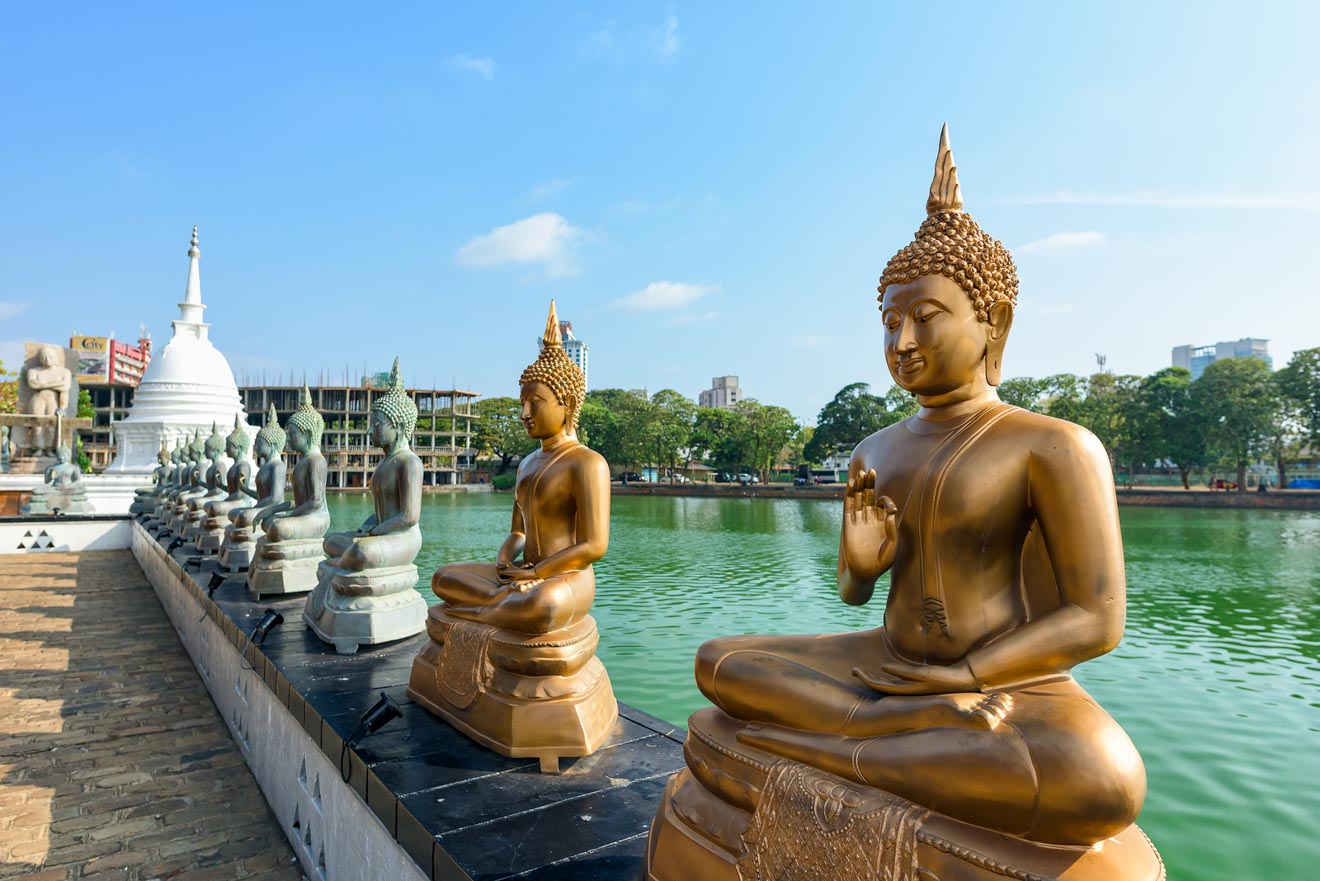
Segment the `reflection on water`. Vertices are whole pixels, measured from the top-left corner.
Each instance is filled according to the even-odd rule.
[[[1319,878],[1320,847],[1313,838],[1320,807],[1320,513],[1123,508],[1129,591],[1128,630],[1116,652],[1080,667],[1078,677],[1129,732],[1146,760],[1150,793],[1140,822],[1165,856],[1171,880],[1228,881],[1250,878]],[[619,699],[679,724],[705,702],[691,680],[696,646],[716,634],[851,631],[879,623],[883,606],[881,590],[868,608],[845,606],[834,590],[840,502],[624,496],[613,499],[611,551],[597,568],[598,592],[594,613],[602,629],[600,650]],[[511,495],[426,496],[423,525],[426,542],[418,561],[428,602],[436,600],[424,583],[442,561],[491,560],[510,522]],[[371,509],[366,495],[338,495],[330,500],[335,529],[356,526]]]

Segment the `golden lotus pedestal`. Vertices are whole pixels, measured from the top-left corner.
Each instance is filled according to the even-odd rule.
[[[544,634],[521,633],[451,617],[443,605],[430,608],[426,626],[431,640],[414,660],[408,691],[409,696],[483,746],[508,757],[538,757],[543,772],[558,773],[559,758],[587,756],[599,748],[614,726],[618,710],[608,675],[595,653],[598,640],[596,623],[590,616],[562,630]]]
[[[647,881],[810,881],[824,877],[845,881],[1156,881],[1166,878],[1162,862],[1144,833],[1134,824],[1116,836],[1089,847],[1041,844],[971,826],[886,793],[741,744],[735,736],[742,724],[713,707],[692,715],[685,750],[688,767],[670,779],[649,837],[646,859]]]

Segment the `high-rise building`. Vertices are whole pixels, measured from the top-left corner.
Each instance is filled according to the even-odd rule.
[[[739,386],[739,377],[732,375],[713,377],[711,389],[700,391],[698,402],[700,407],[708,408],[731,409],[744,399],[743,393]]]
[[[569,358],[577,365],[582,372],[589,390],[588,358],[589,352],[588,346],[574,335],[572,322],[560,320],[559,323],[564,349]],[[543,339],[537,338],[538,352],[544,345]]]
[[[1172,366],[1188,369],[1192,374],[1194,380],[1199,378],[1208,366],[1218,360],[1253,357],[1262,360],[1272,370],[1272,359],[1268,352],[1267,339],[1244,338],[1234,341],[1223,341],[1210,345],[1201,346],[1183,345],[1172,348]]]

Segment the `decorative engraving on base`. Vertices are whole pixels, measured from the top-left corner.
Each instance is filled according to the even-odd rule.
[[[766,788],[743,838],[744,855],[736,864],[740,881],[814,881],[823,867],[830,867],[831,877],[843,881],[919,881],[916,846],[919,825],[929,812],[916,805],[877,790],[865,790],[796,762],[779,762],[772,768]]]
[[[468,621],[456,620],[447,632],[436,669],[437,683],[443,696],[454,706],[460,709],[467,709],[487,687],[492,673],[488,653],[489,643],[494,631],[491,627]]]

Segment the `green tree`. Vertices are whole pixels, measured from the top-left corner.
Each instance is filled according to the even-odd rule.
[[[672,477],[673,470],[685,456],[692,433],[696,407],[691,401],[673,389],[663,389],[652,396],[646,435],[647,443],[657,467],[668,466]]]
[[[626,470],[637,468],[647,456],[646,439],[651,417],[649,400],[642,391],[610,388],[588,391],[587,400],[599,406],[609,413],[609,419],[593,418],[593,423],[588,429],[590,445],[610,463]]]
[[[871,393],[869,383],[855,382],[842,388],[820,411],[812,438],[804,449],[803,456],[810,462],[823,462],[827,457],[852,450],[861,440],[891,423],[884,398]]]
[[[715,408],[697,408],[693,430],[689,440],[689,448],[692,456],[717,471],[731,472],[747,461],[745,421],[744,413]]]
[[[1320,347],[1296,351],[1286,366],[1276,373],[1278,386],[1282,393],[1295,404],[1297,417],[1303,427],[1307,444],[1313,450],[1320,450]]]
[[[1280,489],[1288,486],[1287,467],[1289,463],[1296,460],[1307,441],[1308,433],[1303,420],[1302,402],[1291,396],[1287,391],[1288,381],[1284,376],[1285,368],[1270,375],[1270,389],[1274,407],[1270,425],[1265,434],[1265,449],[1278,471]]]
[[[1018,377],[1005,380],[998,386],[999,397],[1005,402],[1033,412],[1044,413],[1046,406],[1046,397],[1049,390],[1048,380],[1029,377]]]
[[[10,414],[17,413],[17,404],[18,400],[17,389],[17,374],[4,368],[3,362],[0,362],[0,414]]]
[[[762,482],[767,482],[779,452],[799,431],[798,423],[787,409],[772,405],[763,405],[754,399],[746,399],[735,406],[735,412],[743,417],[742,429],[748,465],[758,473]]]
[[[1246,467],[1265,451],[1265,436],[1270,430],[1278,406],[1270,382],[1270,370],[1264,362],[1255,358],[1234,358],[1214,361],[1192,385],[1192,397],[1201,416],[1210,452],[1236,469],[1239,492],[1245,490]]]
[[[609,409],[589,396],[584,401],[579,414],[578,439],[583,443],[600,452],[598,445],[600,439],[607,438],[614,429],[614,416]],[[610,457],[606,456],[607,462]]]
[[[488,454],[501,460],[495,475],[501,475],[506,471],[514,458],[527,455],[535,449],[537,441],[528,436],[521,420],[521,401],[506,396],[478,400],[473,406],[474,415],[478,417],[472,439],[473,445],[483,454]]]
[[[1168,461],[1178,469],[1184,488],[1190,488],[1190,472],[1204,466],[1206,458],[1206,443],[1203,424],[1193,401],[1191,391],[1192,381],[1190,371],[1180,367],[1168,367],[1160,370],[1142,380],[1139,393],[1140,416],[1136,431],[1142,436],[1142,444],[1154,459]]]
[[[892,423],[917,414],[920,406],[914,395],[897,385],[895,385],[886,391],[884,398],[885,405]]]
[[[83,388],[79,390],[77,401],[76,412],[77,418],[95,418],[96,412],[91,399],[90,390]]]

